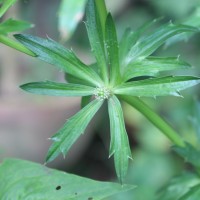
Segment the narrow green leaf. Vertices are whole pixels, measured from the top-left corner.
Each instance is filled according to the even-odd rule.
[[[77,1],[71,0],[62,0],[59,9],[58,14],[59,18],[58,23],[58,27],[62,40],[66,41],[67,40],[70,38],[78,24],[81,20],[84,14],[84,10],[86,2],[86,0],[75,0]]]
[[[50,148],[47,155],[46,160],[46,162],[49,162],[53,160],[61,153],[64,155],[67,153],[70,148],[80,135],[84,133],[85,129],[95,114],[99,109],[103,103],[103,101],[98,101],[100,100],[95,99],[86,106],[76,114],[70,118],[58,132],[50,139],[54,141],[54,142]]]
[[[44,95],[59,96],[85,96],[92,95],[94,91],[95,88],[83,85],[77,84],[58,83],[49,81],[44,81],[46,82],[34,82],[25,84],[20,86],[22,89],[26,91],[31,93]]]
[[[131,49],[128,54],[126,58],[126,63],[130,63],[132,61],[139,59],[143,59],[150,55],[168,39],[175,35],[185,32],[197,32],[198,30],[197,28],[185,25],[175,25],[170,22],[171,23],[166,24],[159,28],[155,31],[153,33],[149,34],[145,37],[140,38],[136,43]]]
[[[108,14],[106,21],[106,47],[108,56],[108,60],[110,69],[110,83],[115,85],[121,81],[120,70],[119,64],[119,60],[118,43],[116,30],[114,22],[112,17],[111,14]]]
[[[27,161],[14,159],[6,159],[0,166],[0,175],[1,179],[0,184],[0,200],[26,200],[30,199],[39,200],[102,200],[110,196],[123,192],[134,189],[136,187],[133,185],[125,185],[121,186],[120,184],[105,182],[96,181],[53,169],[48,168],[42,165]]]
[[[104,45],[103,32],[99,17],[99,15],[96,8],[95,1],[93,0],[88,0],[88,3],[86,7],[86,16],[87,20],[86,25],[89,39],[92,50],[93,53],[96,59],[102,79],[106,82],[108,82],[108,72],[106,59]]]
[[[2,4],[0,8],[0,17],[2,17],[5,12],[13,5],[15,5],[13,4],[17,1],[15,0],[2,0],[1,3]]]
[[[200,154],[200,151],[194,148],[191,144],[187,143],[186,143],[185,147],[176,147],[178,146],[173,147],[173,150],[177,153],[182,157],[184,158],[185,162],[190,163],[195,167],[200,169],[200,162],[199,158]]]
[[[130,50],[135,44],[139,39],[140,38],[145,34],[146,34],[147,30],[151,27],[156,23],[162,19],[163,18],[158,18],[146,23],[140,27],[135,31],[132,31],[131,28],[127,28],[124,33],[120,42],[119,47],[120,64],[120,65],[123,71],[126,66],[126,59],[127,55]]]
[[[200,78],[196,77],[188,76],[179,76],[175,77],[169,76],[168,77],[156,78],[152,78],[144,80],[138,81],[134,81],[125,83],[119,86],[114,89],[114,93],[119,94],[134,96],[142,97],[143,96],[149,97],[164,96],[168,95],[181,96],[179,92],[185,89],[193,86],[200,83]]]
[[[200,181],[199,176],[195,174],[191,173],[185,173],[180,176],[176,177],[171,180],[169,184],[160,191],[156,200],[184,200],[182,199],[180,198],[182,197],[186,194],[191,191],[191,188],[198,186],[199,188]],[[195,199],[189,199],[192,200],[197,200]],[[185,200],[187,199],[183,199]],[[187,200],[189,200],[188,198]]]
[[[139,98],[135,97],[120,95],[120,99],[121,99],[129,104],[140,112],[156,127],[170,139],[174,144],[178,146],[183,147],[185,146],[185,143],[183,141],[183,140],[175,130],[165,121],[158,115],[147,105],[141,100]]]
[[[50,39],[45,39],[25,34],[18,34],[14,37],[18,40],[26,47],[36,54],[38,58],[46,62],[54,65],[77,78],[82,79],[88,82],[88,84],[97,86],[101,85],[102,82],[97,73],[80,61],[72,51],[65,48],[61,45]]]
[[[179,70],[189,68],[190,66],[189,64],[179,59],[179,57],[149,57],[145,59],[140,61],[134,61],[129,64],[128,65],[123,75],[123,81],[126,81],[132,78],[142,76],[154,76],[160,73],[161,72],[173,70]]]
[[[114,159],[116,172],[118,177],[121,182],[123,182],[123,180],[127,174],[129,161],[129,158],[132,158],[131,152],[129,144],[128,138],[125,127],[123,113],[120,102],[119,101],[116,96],[112,96],[108,101],[108,106],[110,122],[111,137],[110,148],[110,155],[111,157],[114,153]]]
[[[33,27],[33,25],[29,23],[24,21],[20,21],[12,19],[9,19],[0,24],[0,34],[7,34],[12,32],[21,31],[28,29],[32,27]]]

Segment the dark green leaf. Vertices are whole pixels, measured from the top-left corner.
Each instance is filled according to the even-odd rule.
[[[120,102],[119,101],[116,96],[112,96],[108,101],[108,106],[110,122],[111,135],[110,150],[110,155],[111,157],[114,153],[114,159],[116,172],[119,179],[121,183],[127,174],[129,159],[132,158],[131,152],[129,144],[128,138],[125,127],[123,113]]]
[[[90,100],[91,102],[92,96],[85,96],[81,98],[81,108],[85,107],[88,103],[89,105]]]
[[[200,79],[196,77],[188,76],[181,76],[173,77],[170,76],[166,77],[158,78],[154,78],[138,81],[134,81],[125,83],[115,88],[114,91],[117,94],[129,95],[134,96],[144,96],[149,97],[164,96],[169,95],[180,96],[179,92],[185,89],[193,86],[199,83],[200,83]]]
[[[86,2],[86,0],[62,0],[60,6],[58,14],[59,18],[58,25],[59,26],[58,28],[62,39],[65,40],[69,39],[73,33],[76,27],[82,18],[84,14],[84,9]]]
[[[120,73],[119,60],[118,43],[116,30],[114,22],[112,17],[111,14],[108,14],[106,21],[106,42],[106,47],[108,56],[108,60],[110,69],[110,83],[112,84],[116,84],[120,82],[121,80]]]
[[[17,1],[15,0],[2,0],[0,3],[2,4],[0,8],[0,16],[1,18],[3,14]]]
[[[35,200],[102,200],[109,196],[122,192],[134,189],[136,187],[132,185],[121,185],[114,183],[96,181],[71,174],[64,172],[48,168],[43,165],[38,164],[26,161],[13,159],[8,159],[0,165],[0,175],[1,179],[0,184],[0,200],[26,200],[30,199]]]
[[[51,139],[52,141],[53,139],[53,143],[49,150],[46,158],[46,162],[49,162],[53,160],[54,160],[61,152],[64,156],[80,135],[84,133],[85,129],[95,114],[101,106],[103,103],[103,101],[100,101],[96,99],[91,102],[81,110],[69,119],[64,125]]]
[[[145,37],[140,38],[136,43],[131,49],[127,55],[126,60],[126,62],[127,64],[138,59],[141,60],[145,58],[150,55],[168,39],[173,36],[184,32],[197,32],[198,30],[197,28],[189,26],[183,25],[175,25],[170,22],[171,23],[166,24],[159,28],[157,30],[150,34]]]
[[[142,76],[154,76],[164,71],[175,70],[185,69],[191,66],[187,63],[179,59],[179,57],[149,57],[145,59],[140,61],[131,62],[126,68],[123,75],[123,80],[126,81],[132,78]]]
[[[179,199],[188,192],[189,192],[191,188],[200,184],[200,180],[198,176],[198,175],[190,173],[186,173],[182,175],[173,179],[172,180],[167,187],[163,188],[163,189],[158,196],[157,200],[182,200],[184,199]],[[189,199],[192,200],[197,200],[195,199]],[[184,200],[186,200],[185,198]],[[189,200],[188,198],[187,200]]]
[[[88,3],[86,7],[86,16],[87,20],[86,25],[89,39],[92,50],[93,53],[95,57],[100,71],[101,77],[102,77],[104,81],[108,82],[108,72],[106,60],[104,45],[103,32],[100,21],[99,17],[94,0],[88,0]]]
[[[80,61],[72,51],[65,48],[61,45],[50,39],[45,39],[29,35],[23,34],[25,35],[19,34],[18,34],[14,37],[18,40],[25,46],[37,55],[38,58],[46,62],[54,65],[77,78],[82,79],[88,82],[88,84],[99,86],[102,82],[98,75],[89,67]]]
[[[34,26],[33,25],[29,23],[24,21],[20,21],[12,19],[9,19],[4,22],[0,24],[0,34],[7,34],[11,32],[22,31],[30,28]]]
[[[58,83],[49,81],[44,81],[46,82],[38,82],[28,83],[21,86],[20,87],[24,90],[31,93],[44,95],[57,96],[86,96],[91,95],[95,92],[94,91],[95,88],[83,85],[77,84]]]
[[[184,161],[190,163],[195,167],[200,168],[200,161],[199,159],[200,155],[200,151],[194,148],[191,144],[188,143],[187,142],[185,147],[176,147],[178,146],[173,147],[173,148],[178,154],[186,160]]]

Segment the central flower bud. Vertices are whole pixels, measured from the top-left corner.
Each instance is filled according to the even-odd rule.
[[[108,99],[111,95],[112,94],[110,89],[106,87],[98,87],[100,88],[96,88],[94,92],[94,94],[95,98],[99,100],[103,100]]]

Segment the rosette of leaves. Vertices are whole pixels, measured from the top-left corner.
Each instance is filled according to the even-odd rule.
[[[83,134],[87,126],[105,101],[108,105],[108,110],[110,122],[110,132],[111,136],[110,144],[109,157],[114,156],[115,167],[118,178],[122,182],[127,173],[129,160],[132,156],[126,131],[120,99],[130,104],[142,113],[157,127],[170,138],[172,142],[179,146],[184,146],[184,142],[174,130],[143,102],[139,97],[151,97],[172,95],[176,96],[180,96],[179,91],[198,84],[200,81],[199,77],[187,76],[172,76],[160,77],[159,73],[165,71],[170,71],[184,69],[190,67],[189,64],[176,57],[157,57],[151,56],[165,41],[171,37],[184,32],[197,32],[199,29],[185,25],[176,25],[171,22],[163,25],[152,32],[145,34],[149,28],[156,20],[146,24],[134,32],[129,29],[126,30],[120,42],[118,42],[115,26],[111,14],[106,12],[98,12],[100,9],[98,1],[89,0],[86,9],[86,25],[89,39],[93,54],[96,58],[96,62],[89,66],[85,64],[77,57],[73,51],[65,48],[49,38],[45,39],[29,35],[16,34],[15,38],[36,55],[40,59],[46,62],[54,65],[66,72],[68,79],[68,83],[58,83],[49,81],[28,83],[21,86],[22,89],[32,93],[38,94],[60,96],[81,96],[84,103],[83,108],[76,114],[69,119],[64,125],[51,139],[53,142],[47,154],[46,162],[53,161],[61,152],[64,156],[80,135]]]

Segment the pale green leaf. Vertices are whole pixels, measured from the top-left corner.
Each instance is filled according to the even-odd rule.
[[[124,72],[123,76],[123,80],[126,81],[132,78],[142,76],[153,76],[157,75],[161,72],[165,71],[176,70],[186,69],[190,67],[191,66],[187,63],[179,59],[179,57],[149,57],[145,59],[140,61],[137,61],[129,63]]]
[[[136,187],[132,185],[122,185],[115,183],[104,182],[96,181],[53,169],[48,168],[43,165],[37,164],[32,162],[14,159],[6,159],[0,166],[0,175],[1,179],[0,184],[0,200],[26,200],[30,199],[35,200],[102,200],[108,197],[121,192],[125,192],[131,190]]]
[[[127,28],[124,33],[121,39],[119,46],[119,52],[121,66],[122,70],[126,67],[126,62],[125,60],[128,53],[132,47],[137,41],[140,38],[145,34],[146,34],[147,30],[151,27],[162,18],[158,18],[146,23],[136,30],[134,31],[130,29],[132,28]]]
[[[94,0],[88,0],[88,3],[86,7],[86,20],[87,18],[86,24],[88,35],[92,51],[96,59],[99,69],[101,76],[103,79],[103,80],[108,82],[108,72],[106,60],[104,45],[103,32],[100,21],[96,6]]]
[[[95,99],[86,106],[81,110],[69,119],[67,121],[64,125],[51,139],[53,143],[49,150],[46,158],[46,162],[49,162],[53,160],[61,153],[65,156],[66,154],[70,148],[78,138],[81,134],[83,134],[87,126],[95,114],[96,113],[103,103],[103,101],[98,101],[100,100]]]
[[[48,81],[44,81],[46,82],[37,82],[27,83],[23,85],[20,86],[22,89],[26,91],[31,93],[44,95],[59,96],[85,96],[92,95],[94,91],[95,88],[83,85],[77,84],[63,83],[59,83]]]
[[[89,67],[79,60],[76,56],[72,51],[65,48],[51,39],[45,39],[25,34],[16,34],[15,37],[18,40],[26,47],[36,54],[38,58],[46,62],[54,65],[77,78],[85,80],[88,84],[98,86],[100,85],[102,81],[99,77],[96,72],[95,72]]]
[[[110,83],[112,84],[116,84],[120,82],[121,80],[120,73],[119,60],[118,43],[116,30],[114,22],[112,17],[111,14],[108,14],[106,21],[106,42],[106,46],[108,58],[108,61],[110,69]]]
[[[138,81],[134,81],[125,83],[119,86],[114,89],[114,93],[119,94],[134,96],[145,97],[167,96],[168,95],[180,96],[180,91],[193,86],[199,83],[200,83],[200,79],[198,77],[186,76],[180,76],[174,77],[169,76],[165,77],[159,78],[154,78]]]
[[[142,60],[143,59],[150,55],[168,39],[175,35],[185,32],[197,32],[198,30],[197,28],[185,25],[175,25],[170,22],[170,23],[167,24],[162,26],[156,30],[152,33],[140,38],[130,50],[128,54],[127,53],[126,62],[127,64],[138,59]]]
[[[7,34],[12,32],[21,31],[28,29],[32,27],[33,27],[33,25],[29,23],[24,21],[20,21],[12,19],[9,19],[0,24],[0,34]]]
[[[108,101],[108,107],[110,122],[111,137],[110,148],[110,155],[111,157],[114,153],[114,159],[116,172],[119,179],[121,183],[127,174],[128,167],[129,163],[129,158],[132,158],[131,152],[128,139],[127,133],[125,127],[123,113],[120,102],[119,101],[116,96],[112,96]]]
[[[14,3],[18,0],[2,0],[0,3],[2,4],[0,8],[0,16],[1,18],[3,14],[13,5],[14,5]]]
[[[85,0],[62,0],[59,8],[58,15],[59,16],[58,21],[58,27],[62,40],[67,40],[70,38],[78,24],[81,20],[84,14],[84,11],[85,5],[87,1]]]

